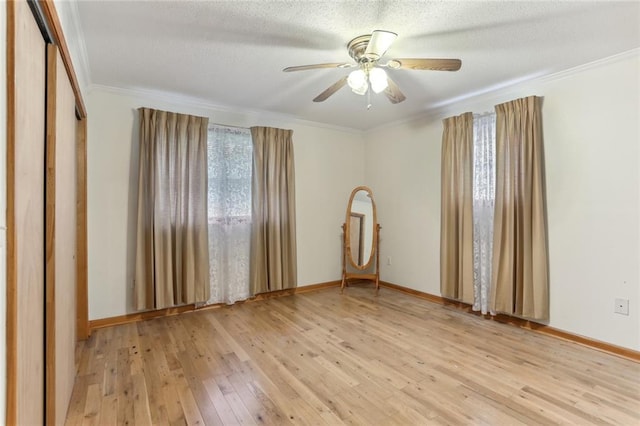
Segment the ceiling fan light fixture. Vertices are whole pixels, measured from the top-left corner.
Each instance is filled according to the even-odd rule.
[[[380,93],[385,90],[388,86],[388,80],[386,72],[383,69],[375,67],[369,71],[369,82],[370,80],[372,90],[376,93]]]
[[[361,95],[363,95],[367,92],[368,88],[367,74],[363,70],[359,69],[351,72],[348,77],[347,82],[354,93]]]

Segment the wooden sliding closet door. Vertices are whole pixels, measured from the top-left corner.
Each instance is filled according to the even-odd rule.
[[[86,298],[86,290],[77,296],[78,273],[85,279],[86,261],[77,263],[77,248],[80,241],[82,258],[86,260],[86,188],[84,184],[85,163],[84,150],[86,121],[76,120],[76,97],[64,62],[56,46],[46,44],[45,40],[52,38],[44,26],[39,28],[38,19],[42,19],[41,3],[32,3],[33,11],[27,1],[10,1],[0,6],[7,8],[7,286],[7,413],[0,423],[21,425],[64,424],[75,377],[75,347],[77,333],[86,336],[86,303],[78,310],[77,301]],[[80,185],[78,179],[78,166],[82,167]]]
[[[7,417],[7,424],[28,425],[44,424],[44,361],[45,235],[44,213],[45,209],[45,109],[46,46],[39,28],[27,3],[23,1],[10,1],[1,7],[7,7],[7,64],[8,94],[7,193]]]
[[[73,90],[57,47],[49,44],[47,60],[47,155],[46,208],[46,412],[47,424],[64,424],[75,377],[76,307],[76,228],[77,164],[75,98]]]

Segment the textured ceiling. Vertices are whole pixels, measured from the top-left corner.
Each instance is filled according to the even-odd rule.
[[[224,107],[292,115],[302,119],[358,129],[367,129],[421,114],[453,100],[523,79],[550,74],[640,47],[640,2],[476,1],[397,1],[78,1],[78,10],[88,58],[91,83],[119,88],[156,91],[197,98]],[[459,72],[389,70],[390,74],[408,98],[402,103],[392,106],[383,94],[372,96],[372,109],[366,111],[366,97],[355,95],[346,86],[322,104],[311,100],[330,85],[348,73],[348,69],[324,69],[287,73],[281,71],[287,66],[350,61],[346,47],[348,40],[376,29],[397,32],[398,38],[385,55],[386,59],[407,57],[460,58],[463,66]]]

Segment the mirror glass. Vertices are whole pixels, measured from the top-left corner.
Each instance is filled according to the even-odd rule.
[[[376,221],[376,216],[375,205],[372,194],[369,188],[365,187],[358,187],[352,192],[347,211],[345,235],[348,241],[347,246],[348,255],[351,265],[359,269],[364,269],[368,267],[373,257],[375,246],[375,238],[374,234]]]

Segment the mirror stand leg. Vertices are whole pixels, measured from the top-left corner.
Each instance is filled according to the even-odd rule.
[[[376,286],[375,296],[379,296],[379,261],[380,247],[380,243],[379,236],[381,227],[380,224],[376,224],[376,233],[375,237],[376,245],[376,262],[375,269],[375,288]]]
[[[347,283],[346,282],[346,254],[347,247],[346,240],[346,224],[345,222],[342,226],[343,234],[343,243],[342,264],[342,275],[341,288],[340,293],[343,294],[344,288]]]

